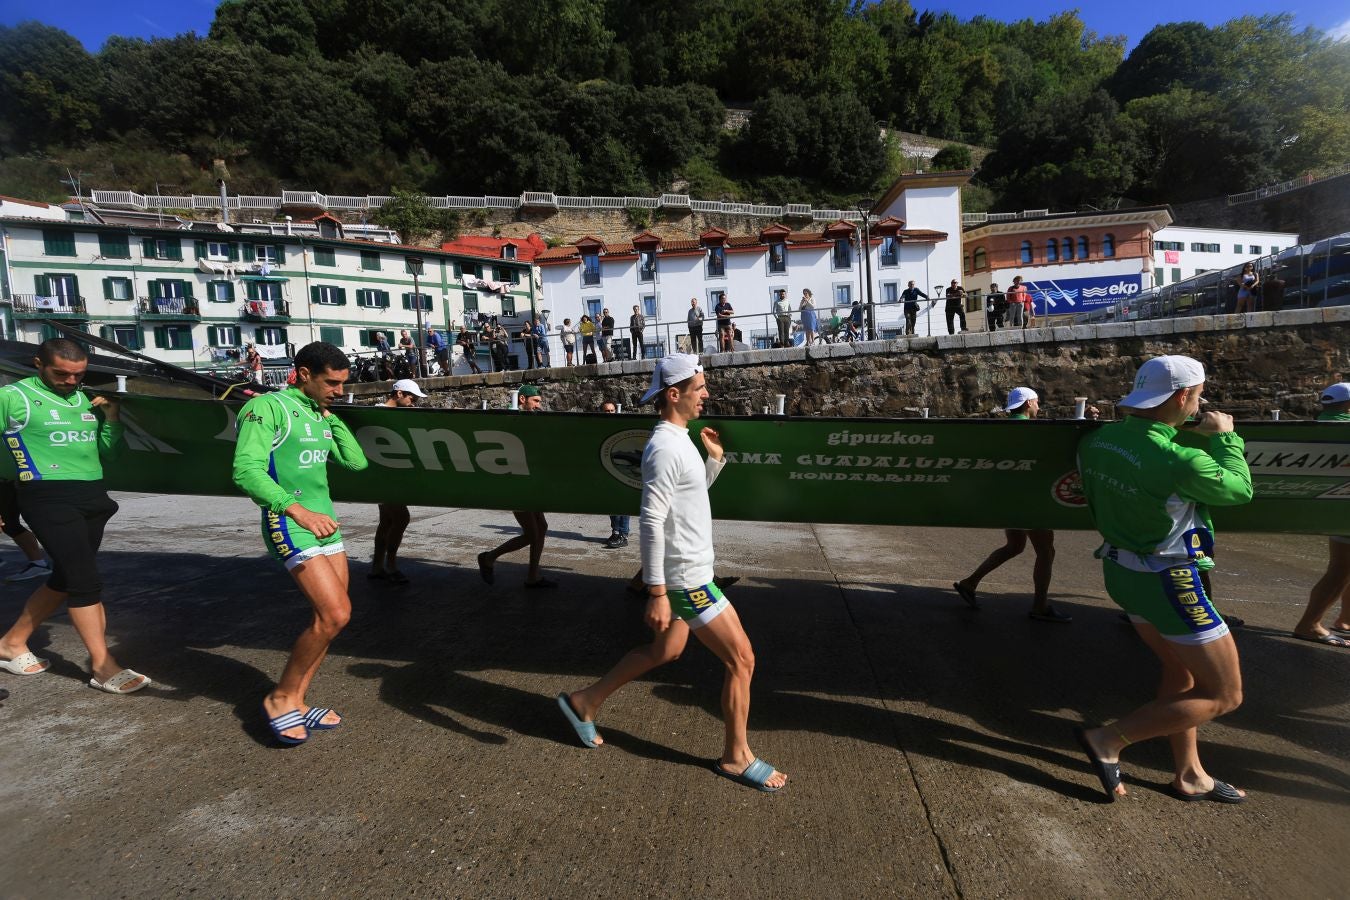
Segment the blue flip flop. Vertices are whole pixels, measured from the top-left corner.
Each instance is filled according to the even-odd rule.
[[[596,732],[595,723],[582,721],[572,706],[567,694],[563,692],[558,695],[557,704],[576,734],[581,743],[588,748],[594,749],[600,746],[595,742]]]
[[[309,711],[303,714],[303,721],[308,730],[330,730],[338,728],[342,723],[339,713],[340,721],[333,724],[326,724],[322,722],[323,717],[329,713],[335,711],[329,708],[322,708],[312,707]]]
[[[297,738],[286,736],[282,732],[298,726],[304,726],[308,732],[308,727],[304,716],[299,710],[295,709],[272,718],[267,718],[268,726],[275,738],[280,742],[287,745],[296,745],[304,743],[308,738],[308,733],[302,738]],[[264,705],[263,711],[265,718],[268,714]]]
[[[733,781],[743,786],[750,787],[763,792],[778,792],[782,787],[769,787],[766,782],[775,772],[774,767],[761,759],[757,758],[741,773],[734,773],[727,770],[721,765],[720,760],[715,760],[711,766],[715,774]]]

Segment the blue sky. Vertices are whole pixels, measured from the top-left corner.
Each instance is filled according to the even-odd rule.
[[[1088,27],[1103,35],[1125,34],[1131,47],[1154,25],[1170,21],[1197,20],[1213,25],[1244,14],[1260,14],[1283,11],[1292,12],[1300,26],[1314,26],[1350,40],[1350,0],[1296,0],[1291,4],[1273,0],[1190,0],[1181,4],[1172,0],[1078,0],[1019,0],[1014,4],[984,0],[943,0],[939,2],[912,1],[919,10],[949,11],[965,20],[979,14],[1002,19],[1043,18],[1076,5]],[[203,35],[209,30],[217,0],[0,0],[0,24],[13,24],[30,18],[56,26],[78,37],[90,51],[96,51],[108,36],[115,34],[143,37],[169,37],[192,30]]]

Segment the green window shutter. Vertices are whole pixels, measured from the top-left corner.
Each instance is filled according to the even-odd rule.
[[[312,304],[318,304],[321,299],[321,291],[319,286],[310,286],[310,300]]]
[[[284,264],[286,260],[284,245],[275,245],[275,255],[276,263],[279,267]]]
[[[433,298],[429,295],[422,295],[419,301],[423,306],[424,312],[429,312],[433,310],[434,306]]]
[[[113,334],[111,326],[105,325],[100,326],[100,337],[105,340],[113,340]]]
[[[331,248],[326,248],[320,247],[315,249],[315,265],[332,266],[336,266],[335,255],[335,251]]]
[[[253,244],[244,244],[242,248],[243,252],[243,260],[246,262],[251,262],[255,261],[255,250]]]
[[[478,312],[478,296],[476,292],[464,292],[462,295],[464,312]]]
[[[112,284],[113,280],[112,278],[102,278],[103,290],[103,295],[105,300],[113,300],[113,295]]]
[[[184,280],[180,282],[182,296],[187,300],[191,300],[195,299],[193,291],[193,282]]]
[[[168,347],[166,331],[164,326],[157,326],[153,328],[154,346],[160,349],[167,349]]]
[[[257,282],[245,282],[246,290],[246,296],[248,300],[259,300],[259,294]]]
[[[54,230],[43,230],[44,246],[45,254],[49,256],[76,256],[74,233]]]
[[[320,341],[340,347],[344,344],[344,328],[333,326],[320,326]]]
[[[153,238],[144,238],[142,241],[142,249],[143,257],[147,259],[156,259],[156,244]]]
[[[338,288],[337,293],[337,301],[338,305],[346,305],[347,303],[346,288]]]
[[[34,291],[37,296],[51,296],[50,278],[46,275],[34,275]]]
[[[99,234],[100,254],[105,257],[112,258],[130,258],[128,239],[126,235],[104,234]]]
[[[159,280],[153,280],[148,283],[150,300],[159,299],[162,297],[162,286]]]
[[[182,252],[181,240],[176,238],[166,240],[166,245],[167,257],[169,260],[180,261],[183,259]]]
[[[229,301],[235,301],[235,292],[233,282],[224,282],[226,299]]]
[[[195,258],[202,259],[207,256],[207,241],[200,240],[195,241],[194,250]]]
[[[412,310],[411,295],[412,294],[406,293],[401,294],[402,300],[402,308],[406,310]]]
[[[82,299],[82,296],[79,287],[77,276],[71,275],[71,279],[73,296],[78,299]]]
[[[282,344],[289,343],[288,329],[284,328],[280,329],[281,336],[281,340]]]
[[[264,329],[261,327],[256,327],[254,330],[254,343],[261,343],[263,338],[263,333]]]
[[[381,290],[379,292],[379,306],[386,309],[390,307],[391,304],[389,292]]]
[[[227,246],[227,256],[230,261],[238,261],[239,257],[239,248],[237,244],[229,243]]]
[[[208,345],[214,347],[218,346],[217,327],[213,325],[209,325],[207,329]]]

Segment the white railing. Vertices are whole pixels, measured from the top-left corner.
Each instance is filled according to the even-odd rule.
[[[1316,173],[1308,173],[1281,183],[1265,186],[1249,191],[1227,196],[1227,205],[1231,206],[1263,199],[1310,186],[1314,184],[1350,173],[1350,162],[1328,170],[1323,170]]]
[[[558,204],[556,195],[550,192],[524,192],[522,202],[524,205],[537,206],[546,206],[557,207]]]
[[[690,199],[688,195],[680,194],[662,194],[659,201],[659,205],[663,207],[676,208],[690,208]]]

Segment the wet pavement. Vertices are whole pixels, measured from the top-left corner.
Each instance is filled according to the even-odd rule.
[[[135,696],[111,697],[88,688],[85,654],[64,614],[40,631],[32,648],[55,665],[38,678],[0,674],[6,776],[0,783],[0,894],[7,897],[520,896],[1343,896],[1350,823],[1350,652],[1294,641],[1287,635],[1325,561],[1325,541],[1291,536],[1221,535],[1218,607],[1248,620],[1236,634],[1247,689],[1244,707],[1200,732],[1208,769],[1252,794],[1246,805],[1182,804],[1163,792],[1171,775],[1164,742],[1131,747],[1123,758],[1131,796],[1108,805],[1069,733],[1074,723],[1122,715],[1152,694],[1156,665],[1104,595],[1089,533],[1060,533],[1053,596],[1073,625],[1029,621],[1031,553],[1005,566],[982,584],[983,609],[969,611],[949,587],[1002,539],[992,531],[718,522],[718,573],[744,577],[729,591],[758,655],[750,723],[753,749],[792,778],[779,795],[757,794],[712,775],[708,763],[720,752],[719,665],[701,646],[616,695],[601,714],[602,750],[580,748],[553,703],[556,693],[588,683],[644,638],[640,607],[621,588],[637,566],[637,549],[605,551],[606,518],[553,515],[545,565],[562,586],[555,592],[523,591],[524,553],[501,559],[494,588],[479,580],[473,555],[515,532],[508,513],[416,508],[404,551],[408,587],[366,579],[375,509],[338,505],[352,561],[353,618],[320,672],[309,699],[344,713],[345,725],[286,751],[269,744],[258,706],[308,615],[288,576],[262,555],[256,512],[246,500],[123,494],[102,555],[115,654],[157,682]],[[0,621],[11,622],[33,584],[0,589]]]

